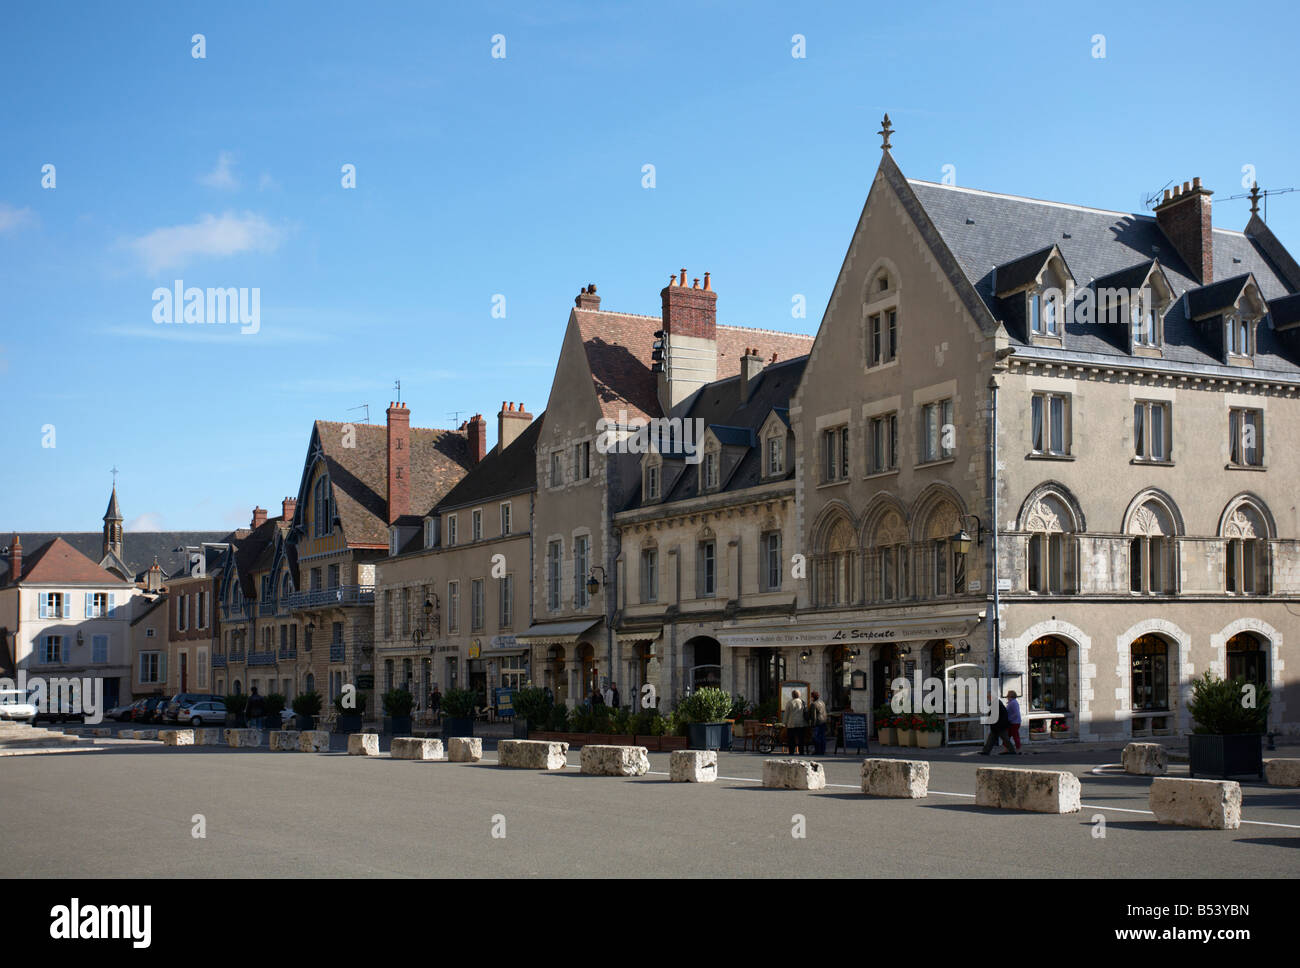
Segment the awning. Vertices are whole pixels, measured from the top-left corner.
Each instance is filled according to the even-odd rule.
[[[602,617],[561,622],[541,623],[530,626],[524,633],[515,636],[518,641],[528,645],[570,644],[579,636],[603,621]]]
[[[791,623],[783,627],[759,626],[716,630],[715,636],[722,645],[728,647],[791,647],[839,644],[869,644],[964,637],[973,634],[984,618],[984,609],[973,611],[968,610],[920,616],[867,618],[855,622],[853,617],[847,617],[840,623]]]
[[[662,634],[662,626],[655,626],[638,629],[628,629],[616,631],[615,638],[619,644],[631,644],[639,642],[651,642],[660,638]]]

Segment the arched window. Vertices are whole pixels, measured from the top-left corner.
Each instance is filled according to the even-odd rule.
[[[1225,590],[1230,594],[1248,595],[1269,594],[1268,529],[1260,510],[1249,503],[1242,502],[1226,518],[1223,525]]]
[[[1152,499],[1143,503],[1133,514],[1127,532],[1133,536],[1130,540],[1130,588],[1132,592],[1144,594],[1172,594],[1176,589],[1175,523],[1169,509],[1159,501]]]
[[[962,530],[962,518],[956,507],[948,501],[942,501],[930,511],[926,519],[923,550],[926,563],[926,581],[927,589],[932,597],[942,597],[963,594],[966,588],[966,555],[958,552],[954,539]]]
[[[818,601],[821,605],[849,605],[857,598],[853,593],[853,563],[856,542],[853,529],[847,520],[841,516],[830,529],[825,541],[824,551],[820,557],[818,581],[819,590]]]
[[[1268,667],[1267,654],[1261,641],[1253,634],[1244,631],[1231,637],[1226,645],[1227,659],[1227,679],[1243,679],[1257,687],[1262,687],[1268,683]]]
[[[956,663],[956,647],[948,640],[938,640],[931,643],[929,647],[930,661],[930,675],[936,678],[942,678],[945,670]]]
[[[1074,527],[1073,516],[1063,502],[1054,495],[1045,495],[1036,502],[1029,512],[1026,522],[1027,529],[1031,532],[1027,546],[1027,565],[1028,587],[1031,592],[1063,594],[1076,592],[1078,583],[1077,540],[1073,534]]]
[[[1137,711],[1169,710],[1168,686],[1169,644],[1160,636],[1148,634],[1139,637],[1131,644],[1131,682],[1132,710]]]
[[[311,673],[307,673],[304,680],[304,692],[315,692],[315,684],[314,675]]]
[[[1047,636],[1034,641],[1029,648],[1029,688],[1031,709],[1055,712],[1069,712],[1068,648],[1065,642],[1053,636]]]
[[[892,510],[881,517],[873,531],[871,542],[874,557],[873,596],[877,601],[893,601],[906,598],[908,594],[909,562],[909,550],[906,527],[900,514]]]

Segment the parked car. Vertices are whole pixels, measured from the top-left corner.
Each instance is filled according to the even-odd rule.
[[[141,715],[147,703],[147,698],[138,698],[128,706],[121,720],[128,722],[141,721]]]
[[[188,722],[194,726],[201,726],[211,723],[225,723],[226,717],[226,709],[224,702],[211,700],[202,700],[198,702],[183,704],[178,713],[178,722]]]
[[[17,689],[0,689],[0,721],[8,721],[33,723],[38,715],[36,706],[27,701],[22,692]]]
[[[224,696],[214,694],[182,693],[171,698],[166,704],[162,719],[169,723],[177,723],[187,719],[182,714],[182,708],[191,704],[201,702],[216,702],[224,704]]]
[[[165,697],[161,696],[151,696],[143,698],[141,707],[135,710],[133,720],[138,723],[148,723],[155,722],[154,716],[159,708],[165,701]]]
[[[122,705],[116,706],[108,710],[104,714],[104,718],[120,722],[127,718],[130,710],[136,703],[128,703]]]

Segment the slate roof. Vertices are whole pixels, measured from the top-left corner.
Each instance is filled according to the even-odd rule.
[[[765,482],[761,478],[762,448],[757,436],[765,421],[774,410],[788,418],[788,406],[803,374],[808,358],[806,355],[770,364],[759,374],[748,401],[739,403],[739,374],[704,386],[685,417],[689,419],[699,419],[718,436],[724,447],[744,447],[744,453],[740,460],[721,482],[720,489],[709,494],[727,493],[753,487]],[[636,488],[624,510],[664,505],[700,496],[698,464],[686,464],[686,471],[676,478],[662,500],[642,504],[640,486]],[[787,472],[784,479],[794,478],[793,462],[787,458]]]
[[[657,375],[651,370],[654,333],[663,327],[663,317],[574,308],[572,312],[579,328],[596,392],[605,417],[614,420],[622,409],[631,417],[662,417],[657,394]],[[778,361],[808,355],[814,340],[814,336],[719,324],[717,328],[717,375],[720,380],[740,373],[740,359],[748,347],[757,348],[764,361],[776,353]]]
[[[284,524],[283,516],[269,519],[242,537],[235,537],[235,563],[243,596],[246,600],[253,601],[257,599],[260,591],[253,577],[267,548],[273,548],[275,535]]]
[[[976,317],[985,309],[995,319],[1007,319],[1007,308],[992,291],[993,268],[1023,257],[1026,250],[1057,244],[1079,287],[1156,258],[1175,293],[1176,301],[1165,317],[1164,360],[1223,368],[1216,347],[1188,317],[1186,292],[1201,287],[1152,216],[1103,210],[961,188],[901,177],[888,155],[883,164],[887,178],[904,197],[904,204],[929,239],[927,219],[940,241],[983,302]],[[1252,273],[1267,301],[1290,294],[1288,280],[1272,267],[1282,256],[1269,257],[1262,232],[1254,239],[1241,232],[1213,229],[1214,283]],[[1065,321],[1065,351],[1047,351],[1035,346],[1024,356],[1044,352],[1128,357],[1125,326],[1076,322],[1071,311]],[[1258,327],[1255,370],[1279,371],[1289,376],[1300,375],[1300,367],[1268,325]],[[1021,335],[1008,326],[1011,343],[1024,346]],[[909,189],[920,206],[919,214],[906,196]]]
[[[996,282],[999,294],[1013,291],[1034,281],[1055,249],[1055,245],[1048,245],[1029,254],[998,267]]]
[[[1295,294],[1288,296],[1280,297],[1269,302],[1270,313],[1275,327],[1288,327],[1300,322],[1300,294]]]
[[[117,576],[105,570],[61,537],[55,537],[38,548],[29,556],[24,546],[22,574],[18,584],[39,583],[106,585],[129,584]]]
[[[165,575],[169,576],[184,572],[187,567],[187,554],[173,552],[176,547],[198,546],[206,542],[226,542],[230,540],[230,532],[216,531],[185,531],[141,532],[123,531],[123,554],[133,579],[139,582],[156,558]],[[24,553],[24,573],[28,570],[27,562],[34,551],[55,538],[61,538],[83,555],[96,564],[103,559],[103,531],[89,532],[0,532],[0,547],[12,547],[15,535],[21,536]],[[10,566],[7,557],[0,559],[0,584],[7,582]]]
[[[367,545],[388,548],[387,499],[387,427],[381,424],[353,424],[355,447],[343,447],[343,423],[317,420],[315,431],[328,466],[335,505],[348,546]],[[433,507],[458,483],[472,466],[468,437],[459,431],[410,427],[410,512],[417,513]]]
[[[466,474],[438,503],[433,510],[439,513],[536,488],[536,448],[545,415],[545,412],[534,419],[504,451],[494,450],[481,463]]]

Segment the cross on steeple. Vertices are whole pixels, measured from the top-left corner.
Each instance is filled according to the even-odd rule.
[[[115,490],[116,478],[119,472],[115,465],[111,471],[113,478],[113,486]]]
[[[883,119],[882,129],[878,132],[882,137],[882,149],[887,151],[891,149],[890,139],[893,129],[887,112]]]

